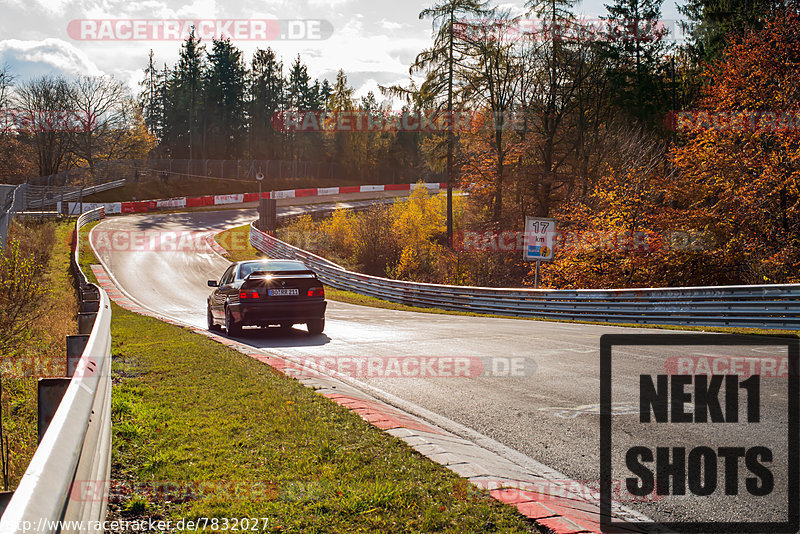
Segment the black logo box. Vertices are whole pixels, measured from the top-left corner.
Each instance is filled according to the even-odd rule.
[[[767,532],[796,533],[800,528],[800,439],[797,432],[800,427],[800,380],[798,376],[798,357],[800,344],[797,337],[777,337],[712,334],[605,334],[600,337],[600,490],[601,532],[630,534],[631,525],[646,530],[653,529],[697,533],[724,528],[727,533],[758,533]],[[612,418],[611,404],[612,398],[612,347],[617,346],[766,346],[787,347],[789,367],[788,380],[788,485],[787,522],[644,522],[630,523],[614,522],[611,514],[612,482],[611,434]]]

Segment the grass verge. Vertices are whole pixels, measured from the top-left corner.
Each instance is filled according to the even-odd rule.
[[[259,518],[259,530],[288,532],[538,532],[534,524],[443,467],[418,454],[401,441],[372,426],[353,413],[255,360],[191,331],[112,306],[113,437],[111,510],[113,517],[180,519],[219,518],[220,533],[226,518]],[[82,254],[84,268],[96,261],[89,249]]]
[[[659,325],[647,325],[635,323],[608,323],[593,321],[576,321],[572,320],[529,317],[514,317],[501,315],[474,313],[404,305],[349,291],[325,286],[326,298],[337,301],[366,306],[404,311],[438,314],[484,317],[553,322],[625,327],[636,328],[654,328],[670,330],[727,333],[745,335],[794,336],[798,332],[790,330],[773,330],[754,328],[744,328],[697,326]],[[227,250],[232,261],[241,261],[266,256],[252,247],[249,243],[249,224],[227,230],[217,235],[217,242]]]
[[[29,327],[22,345],[14,348],[13,354],[2,354],[2,422],[3,434],[8,450],[8,477],[2,480],[3,489],[12,489],[17,486],[37,447],[37,381],[38,377],[63,376],[66,370],[66,336],[77,332],[77,300],[70,272],[70,244],[73,225],[68,222],[54,224],[33,222],[23,225],[13,224],[10,229],[9,239],[20,241],[27,254],[34,254],[47,258],[42,275],[42,283],[47,290],[34,312],[38,318]]]
[[[226,230],[215,235],[215,241],[228,251],[229,258],[231,262],[241,261],[263,257],[267,256],[258,251],[251,246],[249,242],[249,234],[250,224]]]

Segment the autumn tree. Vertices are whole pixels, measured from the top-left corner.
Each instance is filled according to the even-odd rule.
[[[72,136],[72,151],[74,156],[86,164],[90,170],[94,170],[97,161],[120,156],[119,151],[115,149],[120,145],[122,136],[126,135],[129,122],[137,113],[129,92],[119,81],[107,76],[82,76],[73,83],[73,108],[79,120],[79,126]]]
[[[488,117],[484,129],[491,139],[494,163],[493,181],[494,193],[492,201],[492,219],[497,222],[501,221],[504,189],[507,185],[504,180],[506,173],[506,158],[512,149],[505,135],[513,133],[512,128],[513,124],[510,116],[519,100],[519,91],[523,67],[519,52],[513,41],[506,39],[498,39],[498,36],[508,35],[515,22],[508,13],[497,11],[491,24],[481,25],[469,41],[475,61],[466,67],[471,70],[467,77],[467,87],[464,95],[471,100],[476,109],[484,110]]]
[[[419,90],[422,94],[438,101],[439,109],[443,109],[449,114],[453,114],[460,68],[470,57],[470,48],[463,36],[459,34],[456,24],[458,18],[466,19],[466,25],[462,24],[460,31],[470,32],[471,23],[476,23],[489,13],[486,0],[444,0],[430,8],[424,9],[419,15],[420,19],[428,18],[432,20],[434,31],[434,41],[431,47],[422,51],[416,58],[410,69],[411,74],[423,72],[426,78]],[[448,244],[452,245],[453,227],[453,202],[452,198],[454,153],[456,144],[454,132],[450,129],[446,135],[447,219],[446,223]]]
[[[800,14],[788,11],[769,22],[762,30],[748,32],[723,52],[721,59],[708,73],[701,114],[679,124],[685,131],[684,143],[673,150],[671,155],[683,194],[676,200],[702,213],[705,226],[714,236],[719,248],[714,252],[723,256],[740,283],[795,282],[800,280],[800,127],[797,112],[800,94]]]
[[[14,103],[21,123],[18,137],[33,148],[40,175],[44,176],[56,173],[71,166],[74,158],[70,152],[75,125],[69,113],[74,101],[74,87],[63,77],[45,76],[25,82],[17,87],[14,96]]]

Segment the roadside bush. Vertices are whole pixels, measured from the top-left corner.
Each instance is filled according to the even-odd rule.
[[[36,240],[23,240],[25,248],[18,237],[9,239],[5,249],[0,256],[0,351],[5,355],[15,352],[20,344],[31,335],[31,325],[45,313],[41,301],[47,291],[43,283],[43,270],[49,258],[50,248],[40,247]],[[48,230],[41,233],[41,241],[52,246],[52,227]]]
[[[421,282],[498,287],[520,286],[528,273],[529,265],[522,261],[521,251],[505,252],[494,250],[479,252],[463,251],[457,245],[453,251],[447,247],[446,232],[446,197],[443,193],[432,195],[424,185],[418,184],[407,200],[396,202],[390,206],[375,205],[362,212],[336,211],[330,219],[316,222],[309,216],[302,217],[278,231],[278,236],[289,243],[332,260],[349,269],[372,275]],[[470,202],[468,198],[456,195],[453,199],[454,231],[457,241],[464,230],[470,228],[487,229],[487,215],[478,202]]]
[[[65,372],[65,336],[76,332],[75,314],[77,307],[77,300],[69,271],[70,259],[69,239],[72,231],[72,223],[57,224],[45,223],[12,224],[9,229],[9,237],[6,248],[0,254],[0,371],[0,416],[3,420],[0,435],[0,464],[4,489],[15,487],[25,470],[37,446],[37,376],[63,376]]]

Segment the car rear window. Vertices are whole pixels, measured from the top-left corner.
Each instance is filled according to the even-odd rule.
[[[256,262],[250,263],[245,263],[240,266],[239,278],[245,278],[252,273],[257,271],[278,272],[307,271],[308,269],[303,263],[295,261],[279,261]]]

